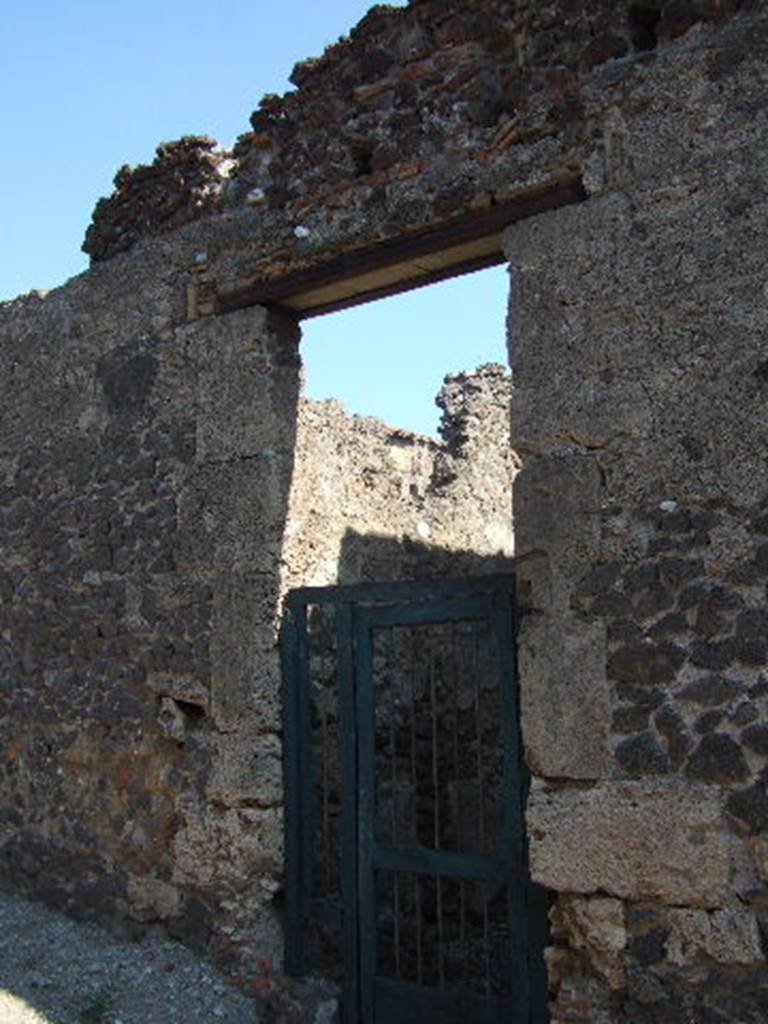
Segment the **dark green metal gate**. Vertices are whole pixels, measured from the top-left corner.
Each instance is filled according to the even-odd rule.
[[[283,632],[286,825],[287,971],[298,976],[315,971],[340,981],[343,1024],[397,1024],[427,1020],[440,1024],[540,1024],[546,1019],[542,957],[545,914],[542,899],[527,878],[522,810],[525,784],[519,755],[517,689],[514,665],[515,614],[513,580],[490,576],[470,581],[302,589],[289,594]]]

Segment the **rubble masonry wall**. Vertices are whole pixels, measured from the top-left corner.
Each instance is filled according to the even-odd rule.
[[[250,671],[273,657],[241,640],[257,620],[272,637],[296,413],[295,335],[285,323],[258,310],[211,318],[220,294],[463,215],[579,179],[587,201],[512,226],[504,243],[514,270],[509,351],[515,386],[512,442],[524,464],[515,486],[516,557],[528,608],[519,650],[525,753],[535,779],[527,815],[533,876],[556,893],[549,963],[553,1021],[601,1024],[762,1021],[768,1000],[764,951],[767,812],[765,407],[765,173],[768,19],[763,3],[734,0],[560,1],[416,0],[401,10],[377,6],[350,36],[295,72],[296,92],[266,99],[231,155],[194,140],[163,148],[152,167],[120,173],[115,194],[98,206],[86,245],[95,262],[88,274],[43,300],[28,298],[3,309],[4,386],[3,594],[4,864],[19,885],[50,878],[50,895],[65,905],[131,902],[131,872],[147,872],[144,849],[158,827],[162,858],[153,903],[189,937],[210,931],[219,954],[229,942],[211,921],[230,921],[237,942],[255,924],[276,934],[269,911],[279,858],[279,749],[275,741],[276,700],[257,700],[242,735],[265,737],[257,758],[243,757],[231,708],[249,700]],[[179,702],[164,734],[145,707],[95,712],[146,682],[116,680],[144,657],[148,676],[188,673],[182,641],[201,648],[210,622],[211,711],[163,685],[156,698]],[[263,864],[256,893],[230,871],[233,827]],[[187,487],[208,473],[213,512],[188,519]],[[100,666],[84,691],[59,676],[72,657]],[[108,765],[113,782],[86,794],[75,782],[88,765]],[[101,801],[106,813],[82,830],[67,809]],[[181,525],[178,545],[193,561],[163,562],[164,539]],[[65,687],[70,710],[41,712],[47,688]],[[205,739],[200,757],[187,757],[175,736],[182,729]],[[89,887],[78,900],[69,891],[74,856]],[[252,388],[267,412],[239,423]],[[122,878],[111,865],[125,850],[137,860]],[[177,907],[173,875],[180,856],[186,873]],[[223,744],[214,765],[206,768],[208,743]],[[140,573],[118,561],[126,544]],[[271,510],[264,521],[250,511],[266,500]],[[224,897],[211,912],[208,883]],[[192,794],[178,806],[168,790]],[[110,511],[99,519],[102,488]]]
[[[766,353],[765,172],[759,153],[766,127],[765,17],[756,24],[734,24],[717,45],[692,33],[683,60],[662,57],[636,74],[627,102],[608,119],[611,182],[585,204],[533,219],[509,230],[505,247],[516,271],[511,359],[514,381],[513,442],[525,464],[515,487],[517,571],[521,592],[533,611],[524,621],[519,648],[526,755],[536,777],[527,815],[533,876],[558,893],[548,965],[557,1022],[758,1021],[768,1012],[765,936],[768,721],[767,501]]]
[[[348,417],[338,404],[300,400],[299,331],[293,323],[258,307],[220,319],[183,323],[184,288],[148,287],[144,265],[133,278],[106,266],[48,295],[25,297],[0,307],[4,418],[0,437],[2,557],[0,576],[0,875],[4,881],[76,916],[94,917],[135,932],[158,926],[253,974],[273,975],[281,960],[282,821],[281,682],[276,640],[282,594],[292,586],[509,570],[511,563],[510,380],[503,366],[454,376],[442,394],[451,444],[407,434],[372,419]]]

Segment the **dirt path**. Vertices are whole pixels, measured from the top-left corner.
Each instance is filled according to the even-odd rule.
[[[11,894],[0,892],[0,1024],[218,1024],[258,1024],[259,1018],[255,1004],[234,987],[210,965],[180,944],[152,939],[139,942],[122,941],[95,925],[78,923]]]

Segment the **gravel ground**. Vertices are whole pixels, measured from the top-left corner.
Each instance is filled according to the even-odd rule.
[[[0,892],[0,1024],[218,1024],[257,1024],[259,1017],[255,1003],[232,985],[209,964],[178,943],[149,939],[138,942],[122,941],[94,924],[78,923],[17,896]]]

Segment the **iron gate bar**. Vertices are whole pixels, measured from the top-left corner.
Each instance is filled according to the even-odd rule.
[[[522,824],[524,807],[523,785],[518,785],[519,767],[522,763],[518,729],[519,713],[514,655],[515,649],[514,637],[516,629],[515,608],[510,596],[496,594],[491,600],[494,631],[498,641],[496,649],[497,672],[500,683],[500,691],[505,713],[503,717],[505,761],[504,796],[507,806],[512,806],[516,800],[520,814],[505,816],[506,848],[519,853],[523,852]],[[509,658],[499,658],[500,651],[509,652]]]
[[[412,582],[368,583],[339,586],[311,586],[292,590],[286,597],[285,608],[289,609],[297,606],[327,603],[336,604],[350,603],[355,605],[368,603],[378,605],[396,602],[420,601],[444,597],[451,598],[477,594],[508,593],[513,585],[511,577],[507,574],[490,574],[460,581],[441,580]]]
[[[342,816],[341,877],[343,903],[342,950],[345,984],[345,998],[342,1003],[342,1024],[356,1024],[356,1008],[359,1002],[359,979],[360,973],[358,932],[359,928],[356,879],[357,869],[357,826],[358,814],[357,787],[353,785],[341,785]],[[338,693],[341,730],[341,756],[342,778],[355,779],[358,753],[357,753],[352,620],[352,605],[347,600],[337,607],[336,628],[338,667]]]
[[[391,785],[392,791],[390,815],[391,832],[390,839],[393,846],[397,836],[398,808],[397,797],[397,749],[395,722],[396,707],[394,677],[395,649],[395,635],[394,628],[390,627],[388,631],[388,666],[390,674],[388,682],[388,688],[390,697],[388,713],[389,723],[389,736],[391,767]],[[395,974],[399,977],[401,973],[400,950],[400,886],[399,873],[393,876],[394,922],[394,934]]]
[[[489,595],[483,594],[479,596],[464,596],[457,600],[425,601],[417,600],[407,605],[368,606],[355,608],[355,618],[356,640],[360,640],[362,631],[377,628],[435,623],[448,623],[486,620],[491,618],[492,612]]]
[[[517,804],[517,813],[506,813],[503,820],[504,846],[521,870],[525,862],[523,827],[525,808],[525,786],[521,784],[522,752],[520,748],[518,693],[516,683],[515,637],[517,626],[514,603],[510,595],[496,594],[491,599],[494,631],[497,638],[496,653],[497,671],[502,702],[504,706],[503,720],[504,778],[503,792],[505,806],[511,809]],[[532,1006],[528,957],[528,944],[523,929],[523,923],[527,929],[527,908],[522,907],[523,914],[512,914],[513,891],[510,885],[507,891],[509,921],[521,922],[517,929],[510,927],[510,968],[514,973],[514,990],[520,992],[526,1006]],[[528,890],[528,880],[522,876],[522,893]],[[501,650],[509,653],[507,659],[500,656]]]
[[[376,904],[375,877],[372,862],[374,845],[375,777],[373,752],[375,748],[375,705],[374,686],[356,687],[357,776],[358,814],[357,870],[359,941],[359,1001],[361,1020],[367,1022],[375,1021],[375,983],[377,971],[376,928],[375,913]],[[360,677],[366,680],[373,680],[373,655],[370,623],[361,618],[365,609],[353,608],[353,626],[356,658]]]
[[[463,580],[300,588],[287,596],[282,635],[284,677],[284,771],[286,790],[286,855],[287,889],[286,970],[298,975],[307,972],[307,923],[318,920],[340,931],[340,952],[344,973],[343,1024],[403,1024],[428,1018],[451,1024],[538,1024],[546,1022],[545,981],[539,947],[543,947],[546,909],[541,891],[527,882],[522,814],[525,791],[520,759],[515,664],[506,652],[514,653],[515,615],[512,577],[499,575]],[[441,666],[442,687],[453,694],[453,716],[459,715],[459,671],[475,688],[488,671],[500,691],[503,824],[500,857],[376,843],[376,767],[371,752],[376,749],[376,687],[374,681],[373,639],[378,629],[393,642],[393,628],[446,624],[448,635],[430,634],[462,661]],[[315,799],[311,713],[313,694],[309,644],[320,643],[321,659],[331,651],[322,631],[309,631],[309,608],[320,614],[322,607],[335,609],[337,716],[341,778],[341,891],[313,892],[314,843],[313,810]],[[422,878],[439,887],[444,877],[453,890],[449,942],[459,935],[464,957],[482,948],[482,935],[489,939],[487,883],[498,887],[494,899],[494,984],[513,973],[513,999],[455,987],[452,973],[445,978],[445,989],[434,988],[434,962],[422,978]],[[418,962],[413,982],[395,972],[395,977],[377,977],[377,873],[400,880],[415,893],[411,939]],[[411,786],[416,782],[415,662],[411,659],[405,680],[410,689],[410,736],[401,752],[390,728],[391,775],[397,783],[400,753],[410,764]],[[486,924],[465,936],[466,887],[477,885]],[[487,623],[493,661],[481,666],[478,628],[457,629],[462,622]],[[387,699],[398,707],[389,673],[402,663],[385,657]],[[481,977],[461,972],[461,986],[482,984]],[[497,975],[500,936],[504,937],[503,975]],[[532,937],[537,959],[532,961],[526,934]],[[460,743],[454,719],[453,749]],[[532,992],[527,980],[532,970],[535,983]],[[534,913],[533,927],[528,929],[527,914]],[[481,761],[478,782],[486,775]],[[391,799],[399,799],[394,785]]]
[[[402,871],[476,880],[485,879],[503,882],[514,882],[522,879],[522,870],[497,859],[489,858],[475,854],[455,853],[450,851],[419,847],[384,847],[377,845],[372,855],[373,868],[391,871]]]
[[[300,602],[291,606],[283,621],[281,650],[283,661],[283,775],[286,794],[296,794],[296,800],[285,800],[285,869],[287,878],[300,879],[302,883],[286,886],[286,970],[291,975],[303,975],[306,969],[303,930],[309,896],[306,881],[309,868],[306,855],[308,834],[306,830],[306,794],[302,795],[302,776],[307,770],[308,751],[303,740],[307,731],[304,720],[307,716],[309,681],[307,669],[306,606]]]

